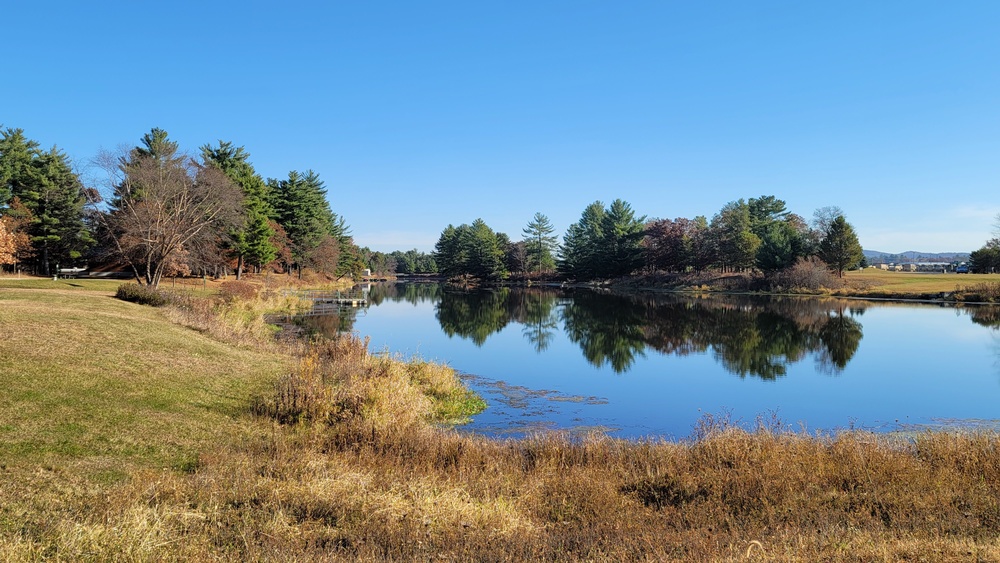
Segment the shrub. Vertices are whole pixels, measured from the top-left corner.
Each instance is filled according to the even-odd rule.
[[[826,263],[816,257],[799,258],[794,265],[771,276],[770,285],[772,289],[777,291],[798,290],[817,291],[825,288],[834,289],[842,286],[842,281],[835,277]]]
[[[996,302],[1000,301],[1000,282],[984,282],[974,285],[965,287],[959,290],[959,295],[963,301],[990,302]]]
[[[147,285],[140,285],[136,283],[127,283],[119,286],[116,292],[115,297],[121,300],[149,306],[158,307],[167,305],[170,301],[169,297],[163,292],[157,289]]]
[[[257,287],[252,284],[242,281],[228,281],[221,284],[219,290],[220,295],[228,302],[236,300],[241,300],[248,301],[254,299],[257,295]]]

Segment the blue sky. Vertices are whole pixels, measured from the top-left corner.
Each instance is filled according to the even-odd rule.
[[[378,250],[431,249],[446,224],[470,223],[478,217],[517,240],[536,210],[548,215],[560,234],[595,200],[625,199],[641,216],[673,218],[715,214],[729,200],[775,194],[806,219],[819,207],[837,204],[855,227],[866,250],[973,251],[991,235],[1000,200],[1000,2],[849,1],[827,2],[428,1],[417,2],[16,2],[1,8],[7,51],[0,94],[0,125],[19,128],[46,147],[56,144],[83,167],[100,149],[135,144],[151,127],[161,127],[190,152],[221,139],[244,146],[263,177],[286,177],[289,170],[315,169],[326,183],[332,208],[347,219],[357,243]]]

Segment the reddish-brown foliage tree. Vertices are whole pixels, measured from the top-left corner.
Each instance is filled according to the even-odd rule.
[[[0,220],[0,264],[11,264],[15,263],[15,258],[14,256],[15,250],[14,237],[8,233],[5,226],[5,221]]]
[[[646,226],[646,236],[644,242],[646,249],[647,264],[657,270],[674,271],[683,271],[688,264],[691,251],[690,240],[687,236],[691,221],[685,218],[678,218],[674,220],[663,219],[650,222]]]
[[[272,264],[281,265],[281,270],[289,273],[289,269],[294,260],[291,248],[291,241],[283,227],[276,222],[270,220],[269,225],[274,232],[270,240],[276,249],[276,257]]]
[[[31,224],[34,218],[30,210],[22,203],[18,197],[14,197],[4,215],[0,220],[3,225],[5,233],[0,244],[0,264],[16,264],[34,256],[34,249],[26,227]]]
[[[318,272],[331,275],[335,274],[340,256],[340,243],[332,236],[326,235],[309,257],[307,263],[311,267]]]

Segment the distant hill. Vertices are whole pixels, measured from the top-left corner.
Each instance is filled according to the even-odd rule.
[[[908,251],[896,254],[872,250],[863,250],[864,255],[869,262],[942,262],[967,261],[969,258],[969,252],[950,252],[936,253],[913,251]]]

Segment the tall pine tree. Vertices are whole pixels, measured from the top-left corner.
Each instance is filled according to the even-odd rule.
[[[725,271],[743,271],[755,267],[757,252],[761,244],[761,238],[752,231],[754,224],[750,207],[744,200],[740,200],[727,203],[713,218],[710,226],[712,238],[716,247],[720,267]]]
[[[230,250],[237,259],[237,279],[241,279],[244,264],[249,264],[259,270],[274,260],[277,255],[277,249],[271,238],[276,234],[269,224],[269,217],[272,213],[268,199],[268,186],[249,161],[249,155],[242,146],[237,148],[231,143],[220,140],[217,148],[206,144],[200,148],[205,162],[217,166],[243,191],[244,222],[228,232]]]
[[[642,240],[645,234],[645,217],[636,218],[630,204],[617,198],[605,212],[602,221],[602,237],[599,249],[600,259],[597,264],[599,274],[607,278],[629,275],[642,266],[643,260]]]
[[[84,188],[78,176],[73,170],[67,156],[55,147],[46,152],[40,151],[37,143],[26,138],[22,129],[6,129],[0,136],[0,199],[17,197],[31,215],[31,220],[24,228],[34,250],[30,264],[37,273],[50,275],[56,267],[75,265],[94,241],[84,219]]]
[[[846,220],[843,215],[838,215],[829,225],[826,235],[820,244],[819,256],[825,262],[837,273],[838,277],[842,277],[845,270],[856,266],[861,260],[863,256],[862,247],[853,228]]]
[[[567,229],[561,249],[558,265],[560,272],[568,276],[581,279],[590,279],[596,276],[600,268],[600,246],[603,239],[603,221],[605,210],[602,201],[596,201],[585,208],[579,221],[573,224]]]
[[[645,232],[644,217],[637,218],[627,202],[617,198],[607,210],[601,201],[596,201],[585,208],[580,220],[567,230],[561,250],[559,268],[562,273],[578,279],[607,278],[631,274],[642,265],[644,258],[642,243]]]
[[[509,244],[509,239],[505,234],[495,232],[481,219],[476,219],[471,225],[463,224],[456,228],[449,224],[444,230],[435,246],[434,259],[441,274],[449,276],[457,276],[466,275],[482,279],[500,279],[508,274],[504,260],[506,248]]]
[[[533,268],[539,273],[555,268],[554,252],[558,246],[558,238],[552,235],[555,231],[547,216],[537,211],[533,218],[523,230],[524,240],[527,250],[529,268]]]
[[[310,170],[303,175],[296,171],[291,171],[287,180],[269,180],[269,186],[274,220],[281,225],[290,240],[293,262],[300,275],[304,266],[314,265],[325,271],[336,269],[340,273],[355,273],[361,260],[353,249],[344,220],[332,211],[326,197],[325,185],[314,171]],[[339,247],[336,258],[338,262],[332,269],[325,261],[333,255],[328,239],[333,239]],[[317,260],[322,260],[324,264],[313,264]]]
[[[0,206],[6,206],[15,192],[25,189],[25,182],[31,183],[33,177],[32,162],[39,151],[39,146],[37,142],[26,138],[22,129],[7,128],[0,133]]]

